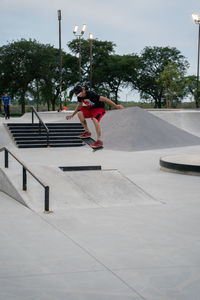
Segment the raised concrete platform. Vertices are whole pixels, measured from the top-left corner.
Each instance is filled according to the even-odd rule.
[[[169,171],[178,172],[188,174],[200,175],[200,155],[198,154],[185,154],[183,155],[179,155],[167,156],[160,159],[160,166],[164,169],[168,170]]]

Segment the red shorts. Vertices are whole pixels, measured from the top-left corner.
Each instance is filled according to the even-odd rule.
[[[85,106],[83,106],[80,110],[82,111],[85,118],[92,118],[90,119],[96,118],[100,123],[101,118],[103,117],[105,113],[105,109],[103,108],[92,108]]]

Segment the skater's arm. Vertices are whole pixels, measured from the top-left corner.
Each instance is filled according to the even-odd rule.
[[[71,115],[66,116],[67,121],[68,120],[74,117],[80,109],[82,106],[82,102],[79,102],[74,111]]]
[[[125,108],[121,105],[118,105],[108,98],[100,96],[99,101],[101,101],[105,102],[109,105],[110,105],[116,108],[117,109],[121,109]]]

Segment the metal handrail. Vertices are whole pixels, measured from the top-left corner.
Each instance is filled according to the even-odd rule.
[[[5,147],[2,147],[0,150],[0,152],[5,151],[5,157],[4,155],[5,160],[4,167],[7,168],[8,168],[8,153],[20,163],[18,164],[21,164],[23,169],[22,170],[23,181],[22,188],[25,192],[27,189],[27,176],[26,171],[29,172],[30,175],[44,187],[45,191],[44,207],[44,211],[47,212],[49,212],[49,186],[48,186],[44,183],[32,173],[29,168],[25,166],[25,164],[20,161],[10,150]]]
[[[39,133],[41,133],[41,124],[43,125],[47,133],[47,146],[49,146],[49,130],[45,123],[43,122],[39,115],[34,106],[31,106],[32,112],[32,124],[34,124],[34,114],[35,114],[39,121]]]

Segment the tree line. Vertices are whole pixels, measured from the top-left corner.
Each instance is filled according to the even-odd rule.
[[[112,99],[117,103],[119,100],[119,93],[122,88],[127,88],[137,91],[143,101],[153,102],[155,108],[168,107],[174,107],[186,97],[190,95],[196,98],[196,76],[186,76],[189,65],[187,59],[183,56],[179,50],[173,47],[145,47],[139,55],[134,53],[130,54],[122,55],[115,54],[115,43],[108,41],[100,41],[96,39],[92,41],[92,89],[99,93]],[[21,104],[21,109],[22,115],[25,111],[25,107],[27,99],[33,99],[34,103],[47,105],[48,109],[55,110],[59,97],[59,87],[60,83],[59,66],[59,49],[47,44],[42,44],[34,40],[28,40],[22,39],[0,47],[0,93],[8,91],[12,98]],[[78,58],[79,48],[79,39],[74,39],[68,43],[70,54],[62,50],[62,90],[65,97],[72,97],[70,90],[79,81],[79,62]],[[90,41],[81,39],[81,63],[82,83],[89,86],[90,80]]]

